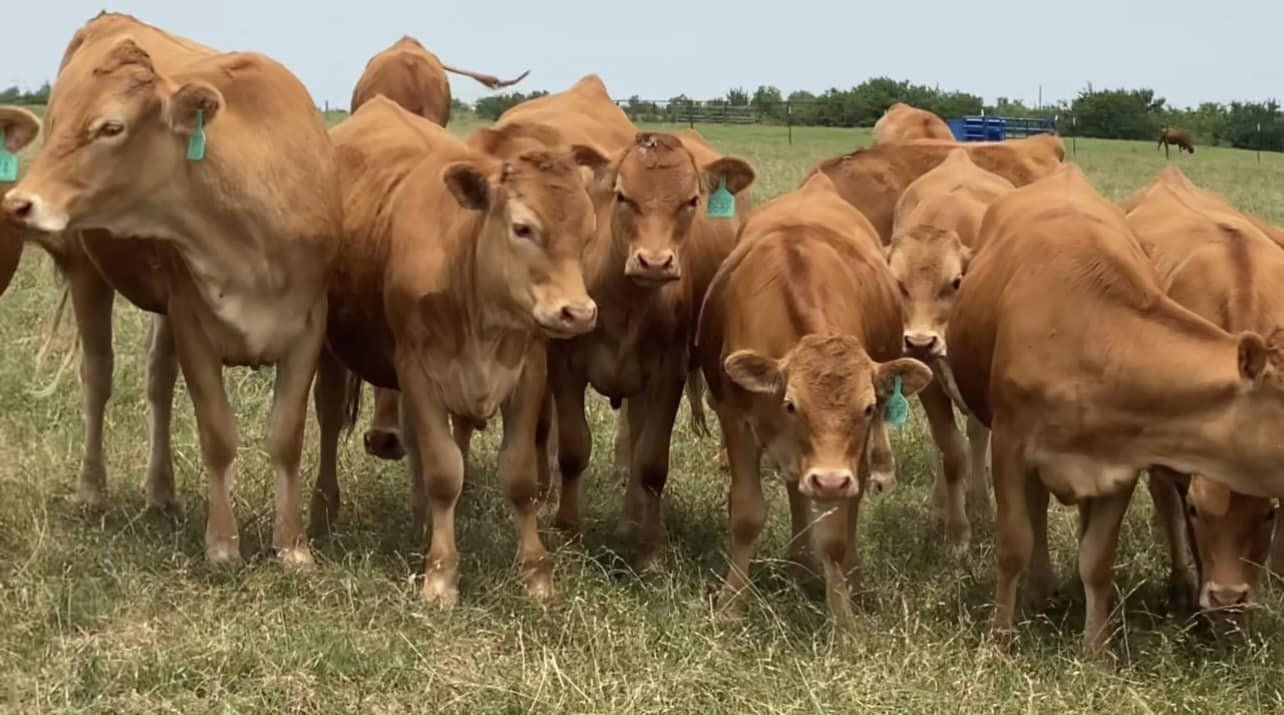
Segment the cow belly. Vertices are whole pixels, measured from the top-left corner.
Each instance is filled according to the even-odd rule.
[[[1138,466],[1086,455],[1035,451],[1032,466],[1038,470],[1038,476],[1048,491],[1064,504],[1072,504],[1113,494],[1130,485],[1137,479],[1140,471]]]
[[[587,372],[589,382],[596,391],[608,397],[624,399],[637,394],[643,390],[649,372],[643,362],[633,355],[624,354],[602,343],[595,343],[588,348]]]

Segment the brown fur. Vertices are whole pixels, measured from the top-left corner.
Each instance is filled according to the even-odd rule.
[[[934,113],[898,102],[890,106],[877,121],[873,128],[874,144],[893,144],[924,140],[955,141],[955,137],[946,122]]]
[[[390,47],[375,55],[368,63],[354,89],[350,105],[350,112],[354,113],[365,103],[382,94],[411,112],[441,126],[448,124],[452,99],[446,72],[469,76],[491,89],[498,89],[516,84],[527,76],[528,71],[511,80],[500,80],[495,77],[445,66],[437,57],[413,37],[404,36]]]
[[[796,554],[805,551],[803,531],[811,525],[815,535],[813,553],[823,565],[830,612],[841,621],[851,617],[848,579],[854,579],[856,515],[869,473],[865,453],[894,374],[903,375],[905,394],[914,394],[930,380],[930,370],[913,360],[900,360],[901,320],[895,286],[870,223],[840,197],[827,177],[817,174],[796,191],[771,201],[749,217],[736,247],[713,278],[700,315],[695,352],[715,403],[729,457],[732,480],[730,496],[731,561],[719,606],[733,607],[747,582],[750,560],[766,517],[758,466],[765,450],[780,467],[788,483]],[[819,498],[830,513],[813,526],[808,497]]]
[[[1024,186],[1055,171],[1064,159],[1064,148],[1058,136],[1040,135],[1006,142],[959,144],[954,142],[926,141],[896,145],[877,145],[823,161],[813,171],[827,174],[842,196],[856,207],[871,221],[884,244],[891,240],[896,203],[912,182],[941,163],[955,150],[961,146],[976,165],[1011,182],[1015,186]]]
[[[1176,146],[1181,150],[1193,155],[1195,152],[1195,147],[1193,141],[1188,132],[1183,130],[1168,128],[1164,128],[1160,134],[1157,148],[1166,148],[1170,146]]]
[[[39,132],[39,119],[29,111],[18,107],[0,106],[0,128],[5,138],[5,150],[17,154],[37,137]],[[6,221],[0,221],[0,295],[4,294],[19,264],[23,246],[23,232],[15,225]],[[14,185],[10,182],[0,182],[0,196],[2,196]]]
[[[1166,297],[1144,252],[1122,212],[1097,194],[1075,166],[1036,183],[1012,192],[992,205],[981,226],[983,249],[972,261],[947,332],[950,366],[969,409],[991,427],[998,538],[997,628],[1008,629],[1014,622],[1017,580],[1033,562],[1033,594],[1045,594],[1052,577],[1044,535],[1047,491],[1065,502],[1079,504],[1085,522],[1078,565],[1088,599],[1083,642],[1090,650],[1103,647],[1107,638],[1112,565],[1119,526],[1140,470],[1155,465],[1213,476],[1250,495],[1284,494],[1284,481],[1278,469],[1284,448],[1271,427],[1284,421],[1284,352],[1254,334],[1232,335]]]

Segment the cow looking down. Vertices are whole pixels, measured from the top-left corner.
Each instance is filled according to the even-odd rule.
[[[891,105],[876,122],[873,128],[873,139],[875,144],[892,144],[923,140],[956,141],[953,133],[944,120],[933,112],[917,108],[900,102]]]

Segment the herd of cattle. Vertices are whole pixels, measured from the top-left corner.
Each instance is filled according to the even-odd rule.
[[[371,60],[353,98],[352,116],[328,132],[304,86],[285,68],[260,54],[219,52],[121,15],[103,13],[78,30],[64,54],[43,121],[18,108],[0,108],[0,128],[11,153],[45,134],[26,176],[3,190],[0,290],[9,283],[24,243],[43,246],[66,277],[80,334],[86,432],[80,498],[94,508],[107,501],[102,421],[112,382],[111,318],[115,292],[152,315],[146,391],[151,415],[147,502],[159,510],[175,505],[169,419],[180,366],[195,410],[208,485],[207,560],[223,565],[241,559],[231,495],[238,432],[221,373],[229,365],[277,367],[267,443],[276,479],[274,547],[282,562],[303,568],[313,562],[302,520],[300,461],[310,386],[320,427],[320,465],[311,505],[311,531],[323,534],[338,516],[337,442],[356,417],[363,382],[376,387],[376,420],[365,441],[371,454],[408,460],[416,527],[428,531],[423,598],[449,606],[459,596],[455,517],[471,434],[499,412],[504,422],[498,472],[517,518],[517,566],[533,599],[552,595],[552,565],[537,528],[538,503],[550,488],[550,440],[560,475],[555,525],[572,533],[580,526],[579,481],[590,460],[587,385],[621,408],[615,452],[629,480],[623,507],[641,569],[654,565],[665,543],[660,510],[674,424],[685,389],[698,424],[706,399],[719,420],[730,478],[730,563],[718,606],[737,610],[766,516],[759,463],[765,452],[787,483],[795,558],[820,568],[833,617],[850,619],[861,496],[894,483],[895,464],[887,433],[917,394],[943,461],[935,499],[953,548],[969,545],[969,517],[990,511],[986,472],[992,473],[997,539],[996,628],[1013,626],[1020,577],[1037,603],[1055,584],[1046,540],[1049,495],[1080,508],[1079,572],[1086,592],[1085,646],[1106,645],[1112,567],[1121,521],[1143,470],[1171,548],[1174,595],[1210,611],[1239,607],[1250,601],[1271,542],[1284,468],[1284,233],[1169,169],[1118,206],[1098,195],[1053,135],[996,143],[957,144],[939,117],[899,104],[875,126],[876,145],[820,163],[794,191],[753,208],[751,165],[719,153],[695,132],[638,133],[593,74],[564,91],[524,102],[463,141],[444,130],[450,95],[439,60],[409,37]]]

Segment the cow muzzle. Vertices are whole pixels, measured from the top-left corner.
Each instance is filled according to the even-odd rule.
[[[535,311],[535,319],[540,328],[552,338],[570,338],[590,332],[595,328],[598,311],[595,303],[591,300],[564,302],[551,307],[537,307]]]
[[[15,188],[6,193],[0,205],[0,209],[8,221],[21,227],[49,233],[55,233],[64,230],[69,222],[66,214],[50,210],[47,202],[37,195],[28,195]]]
[[[859,485],[851,469],[809,469],[802,477],[799,483],[799,491],[805,496],[818,501],[831,501],[852,498],[859,494]]]
[[[1244,583],[1232,584],[1221,584],[1216,582],[1208,581],[1202,585],[1200,597],[1200,606],[1203,610],[1227,613],[1234,613],[1242,610],[1251,604],[1251,590],[1248,584]]]
[[[946,356],[946,347],[945,340],[938,331],[930,330],[926,331],[905,331],[904,336],[904,344],[906,352],[910,355],[926,359],[940,358]]]
[[[637,250],[632,255],[627,263],[625,271],[626,275],[637,283],[648,286],[657,285],[679,280],[681,276],[680,265],[674,252],[670,250],[656,251]]]

